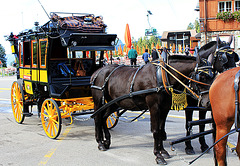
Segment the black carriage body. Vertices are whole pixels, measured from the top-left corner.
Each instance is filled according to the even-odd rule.
[[[114,46],[117,35],[113,34],[106,34],[105,31],[106,25],[98,18],[92,15],[86,14],[79,16],[74,16],[78,14],[71,13],[69,17],[60,17],[55,13],[51,13],[52,18],[49,22],[40,27],[36,26],[34,30],[30,30],[23,32],[16,36],[10,35],[9,40],[15,48],[13,52],[16,56],[19,63],[18,70],[18,81],[22,84],[24,91],[28,97],[29,100],[25,100],[30,104],[35,104],[49,97],[62,99],[86,97],[91,96],[90,85],[90,78],[94,71],[103,66],[104,53],[114,50]],[[83,74],[77,74],[80,70],[84,70]],[[76,22],[82,25],[71,24]]]

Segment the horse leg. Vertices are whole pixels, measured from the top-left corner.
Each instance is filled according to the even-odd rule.
[[[188,126],[188,122],[191,121],[192,121],[193,111],[192,109],[191,111],[189,110],[187,111],[185,111],[185,112],[186,121],[185,128],[187,132],[186,131],[186,136],[188,136],[192,133],[190,133],[192,129],[192,127],[189,128]],[[186,154],[191,155],[195,154],[195,152],[191,144],[191,140],[187,140],[186,142],[185,140],[185,146],[186,144],[185,150]]]
[[[156,156],[156,160],[157,164],[164,165],[168,164],[167,163],[162,155],[161,156],[160,148],[163,147],[163,142],[161,138],[160,125],[160,113],[158,108],[158,104],[156,102],[154,105],[149,108],[150,112],[151,124],[151,130],[153,134],[154,142],[154,155]]]
[[[103,113],[100,113],[96,115],[94,119],[95,125],[95,137],[96,141],[98,144],[98,149],[102,151],[105,151],[106,149],[104,145],[103,130]],[[99,109],[102,105],[101,103],[101,99],[97,100],[95,100],[94,105],[94,109],[95,111]]]
[[[201,145],[201,148],[202,152],[206,151],[209,147],[206,143],[205,138],[206,137],[202,136],[200,138],[199,136],[199,141]],[[207,118],[206,117],[206,115],[207,111],[199,111],[199,120]],[[199,124],[199,130],[200,132],[204,132],[205,128],[205,124],[201,124],[200,126]]]
[[[103,123],[103,129],[105,136],[105,140],[103,141],[104,145],[105,148],[108,149],[109,149],[111,142],[111,136],[109,130],[107,126],[107,122],[106,124],[107,119],[111,113],[113,113],[118,107],[117,105],[113,105],[111,106],[108,108],[107,108],[105,116],[104,114]]]
[[[214,149],[217,162],[217,165],[220,166],[225,166],[227,165],[226,158],[226,150],[227,138],[229,137],[225,137],[225,138],[221,140],[218,144],[215,145]],[[217,124],[216,129],[216,141],[217,141],[224,136],[230,131],[230,128],[226,127],[223,126],[225,125],[218,126]]]
[[[160,130],[161,140],[164,141],[167,139],[167,135],[165,131],[165,127],[167,115],[168,115],[169,109],[166,109],[166,111],[164,110],[162,110],[160,117]],[[159,149],[162,156],[166,159],[172,158],[171,157],[168,152],[164,149],[163,144],[162,142],[160,145],[159,143]]]

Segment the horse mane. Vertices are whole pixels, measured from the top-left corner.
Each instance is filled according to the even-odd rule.
[[[171,55],[173,56],[169,56],[169,60],[192,60],[196,61],[196,57],[192,56],[180,55]]]

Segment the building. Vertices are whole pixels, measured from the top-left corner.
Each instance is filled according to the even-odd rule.
[[[202,45],[206,43],[211,41],[216,40],[216,36],[219,34],[221,40],[227,40],[230,35],[234,35],[234,39],[232,44],[231,46],[234,50],[235,52],[240,53],[240,19],[238,20],[235,18],[240,18],[240,0],[199,0],[199,6],[200,16],[199,21],[200,21],[201,43]]]
[[[195,30],[177,30],[173,31],[164,31],[161,38],[162,44],[162,46],[169,48],[173,48],[172,49],[174,53],[183,52],[185,47],[186,47],[187,44],[190,48],[195,48],[196,45],[197,47],[199,40],[200,42],[200,38],[197,38],[196,34],[197,35]]]

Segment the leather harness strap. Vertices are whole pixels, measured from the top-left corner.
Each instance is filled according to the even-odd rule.
[[[161,63],[152,63],[152,64],[161,66],[161,68],[162,68],[175,79],[181,84],[190,92],[196,97],[199,98],[199,96],[194,92],[186,85],[180,80],[175,76],[167,69],[166,70],[166,66],[165,68]],[[186,76],[181,73],[182,76],[185,76],[185,78],[190,78]],[[179,70],[178,72],[180,73]]]

